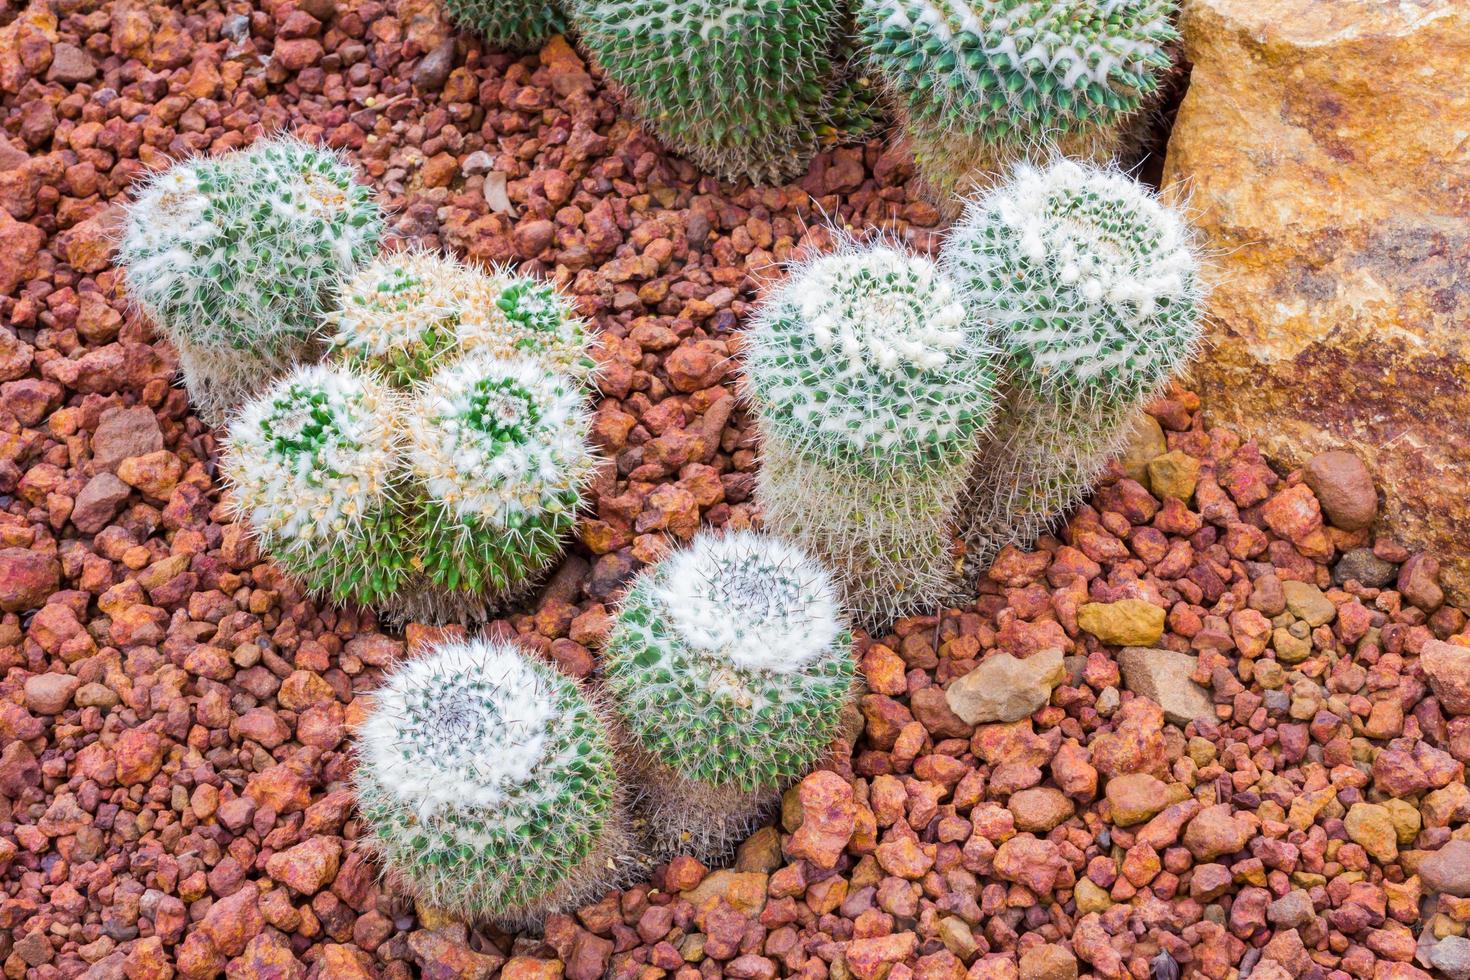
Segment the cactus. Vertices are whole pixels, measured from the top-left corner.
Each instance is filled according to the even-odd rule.
[[[989,173],[1000,172],[1041,145],[1052,145],[1069,155],[1106,160],[1116,153],[1127,123],[1158,87],[1158,74],[1172,62],[1166,48],[1178,38],[1172,22],[1178,0],[858,0],[859,36],[870,66],[894,102],[922,173],[941,204]]]
[[[966,511],[967,564],[975,577],[1006,544],[1029,545],[1041,530],[1088,491],[1126,435],[1134,412],[1186,365],[1200,343],[1203,295],[1198,247],[1184,217],[1120,172],[1062,160],[1044,169],[1020,166],[1005,185],[970,203],[943,250],[944,264],[973,296],[1011,367],[1011,382],[1003,421],[989,439],[975,470]]]
[[[332,151],[282,136],[218,158],[186,160],[150,179],[128,210],[117,255],[132,297],[178,348],[183,376],[192,401],[206,421],[217,423],[311,351],[312,340],[335,286],[375,253],[384,222],[368,188],[354,182],[352,167]]]
[[[574,681],[501,640],[447,643],[398,665],[372,697],[370,713],[359,729],[358,764],[354,776],[359,808],[381,860],[426,905],[467,917],[492,917],[510,927],[533,925],[546,913],[570,910],[620,884],[638,864],[626,818],[612,739],[600,710]]]
[[[983,340],[981,326],[966,312],[964,296],[934,262],[884,244],[864,246],[845,240],[834,253],[800,265],[762,305],[746,338],[745,392],[756,411],[764,453],[757,487],[767,527],[798,542],[833,566],[848,604],[865,624],[879,625],[948,597],[955,583],[951,543],[959,497],[993,407],[992,351]]]
[[[468,351],[485,350],[502,357],[538,357],[556,372],[586,381],[596,364],[589,353],[590,331],[552,284],[502,271],[486,274],[444,255],[421,251],[404,251],[384,255],[358,272],[339,292],[336,310],[330,315],[332,355],[340,362],[374,373],[397,388],[413,385]]]
[[[834,60],[844,29],[843,6],[834,0],[575,0],[571,17],[587,51],[658,138],[702,168],[723,179],[777,183],[805,170],[818,144],[831,88],[837,84]]]
[[[445,10],[456,24],[475,32],[493,46],[514,51],[530,51],[540,48],[551,36],[566,32],[566,19],[559,3],[548,0],[445,0]]]
[[[231,425],[221,467],[236,518],[245,521],[268,553],[286,570],[314,592],[337,601],[377,602],[396,592],[410,567],[413,545],[400,509],[402,474],[397,401],[391,392],[368,378],[343,369],[309,365],[296,369],[247,406]]]
[[[481,596],[508,598],[530,587],[561,552],[562,539],[571,530],[596,461],[587,442],[590,423],[579,387],[530,359],[506,360],[481,352],[468,355],[439,371],[419,388],[406,416],[411,422],[406,456],[421,496],[414,509],[419,541],[417,565],[423,580],[393,603],[392,611],[410,618],[450,619],[458,601],[474,615]]]
[[[633,768],[642,774],[654,852],[664,857],[687,852],[706,860],[717,860],[751,828],[783,786],[798,777],[824,754],[839,729],[839,718],[851,697],[855,669],[835,587],[823,567],[788,542],[751,532],[700,533],[691,544],[640,575],[626,595],[605,645],[604,662],[608,689],[629,731]]]

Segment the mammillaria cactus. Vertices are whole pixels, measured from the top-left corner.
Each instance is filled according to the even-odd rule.
[[[396,592],[408,570],[413,549],[400,509],[402,476],[397,403],[392,393],[368,378],[344,369],[305,365],[274,384],[266,393],[249,404],[231,425],[222,470],[236,515],[245,520],[275,561],[314,592],[337,601],[376,602]]]
[[[650,828],[658,855],[690,853],[714,861],[741,839],[783,786],[801,775],[827,751],[851,696],[855,668],[835,588],[822,566],[788,543],[751,532],[700,533],[688,547],[643,573],[628,591],[606,643],[604,664],[609,691],[627,726],[636,769],[644,775]]]
[[[445,0],[445,10],[456,23],[475,32],[493,46],[516,51],[534,50],[555,34],[566,31],[566,21],[559,4],[550,0]]]
[[[1042,170],[1022,165],[1006,183],[971,203],[945,246],[943,258],[952,275],[969,289],[1012,368],[1007,407],[976,468],[966,515],[967,560],[976,575],[1006,543],[1029,544],[1041,529],[1084,494],[1119,448],[1134,412],[1190,360],[1200,341],[1203,297],[1197,246],[1184,217],[1120,172],[1062,160]]]
[[[870,66],[895,102],[922,172],[942,204],[986,173],[1000,171],[1038,146],[1051,144],[1068,154],[1106,160],[1118,151],[1123,126],[1157,88],[1157,74],[1171,63],[1165,48],[1178,36],[1171,22],[1178,0],[859,0],[857,8],[860,36]]]
[[[842,4],[833,0],[574,0],[571,16],[586,49],[660,139],[718,177],[733,180],[745,175],[755,182],[778,182],[804,170],[816,148],[830,89],[837,83],[833,60],[845,25]]]
[[[339,361],[376,374],[394,386],[405,387],[422,380],[466,352],[483,350],[502,357],[536,357],[557,372],[584,381],[596,365],[588,350],[592,338],[587,327],[552,284],[503,271],[485,273],[441,254],[421,251],[403,251],[385,254],[363,268],[340,288],[336,310],[329,317],[333,356]]]
[[[282,136],[218,158],[201,158],[182,162],[150,179],[127,212],[118,255],[132,297],[178,347],[181,369],[192,401],[206,420],[214,424],[308,353],[335,286],[375,253],[384,223],[369,189],[355,182],[353,168],[334,151]]]
[[[372,696],[371,712],[359,730],[356,787],[360,809],[381,859],[429,906],[470,917],[492,917],[511,926],[535,923],[545,913],[569,910],[615,886],[637,865],[608,729],[598,710],[576,683],[503,640],[448,643],[400,664]]]
[[[476,352],[439,371],[420,387],[406,413],[411,422],[406,456],[422,498],[417,503],[418,554],[416,562],[426,587],[408,588],[390,604],[393,610],[414,618],[450,619],[459,607],[476,616],[483,596],[506,598],[531,585],[560,553],[563,538],[571,529],[596,462],[587,440],[590,426],[582,392],[574,383],[530,359],[507,360]]]
[[[992,355],[960,292],[932,260],[882,244],[867,247],[844,241],[836,252],[801,265],[761,306],[745,341],[745,391],[756,411],[763,441],[758,490],[768,528],[801,544],[833,567],[850,608],[867,624],[878,625],[948,597],[955,581],[951,543],[959,497],[993,407]]]

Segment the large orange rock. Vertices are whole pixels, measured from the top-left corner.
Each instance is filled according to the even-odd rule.
[[[1368,0],[1188,0],[1181,26],[1193,75],[1169,147],[1165,181],[1183,186],[1212,250],[1217,274],[1209,346],[1195,373],[1212,420],[1258,435],[1267,453],[1289,465],[1300,465],[1319,450],[1348,449],[1367,461],[1386,497],[1380,527],[1407,545],[1429,548],[1446,560],[1445,580],[1460,599],[1470,595],[1470,497],[1464,483],[1470,460],[1470,117],[1470,5],[1460,0],[1420,0],[1412,5]]]

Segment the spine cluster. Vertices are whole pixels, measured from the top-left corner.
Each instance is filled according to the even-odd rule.
[[[518,51],[534,50],[554,35],[565,32],[567,26],[561,3],[548,0],[445,0],[445,10],[454,22],[477,33],[493,46]]]
[[[797,267],[760,308],[745,341],[745,391],[756,412],[763,439],[759,493],[767,526],[823,557],[833,568],[848,604],[867,625],[884,625],[907,612],[930,606],[952,592],[955,574],[950,542],[962,488],[992,414],[994,380],[991,352],[960,288],[933,261],[886,245],[862,246],[847,241],[837,251]]]
[[[398,666],[373,695],[371,713],[359,730],[355,783],[360,809],[382,861],[427,905],[466,916],[490,916],[511,927],[536,923],[547,912],[573,908],[616,886],[638,863],[624,808],[624,791],[616,766],[613,740],[599,708],[575,682],[504,641],[475,641],[443,645]]]
[[[218,158],[198,158],[178,164],[148,180],[127,213],[117,255],[133,299],[178,348],[184,381],[195,405],[208,422],[215,423],[308,354],[335,289],[376,251],[384,222],[368,188],[355,182],[353,168],[333,151],[282,136]]]
[[[1062,160],[1044,169],[1020,167],[1010,181],[970,204],[943,251],[946,268],[969,289],[1010,369],[1003,419],[986,442],[972,479],[964,529],[971,575],[978,574],[1005,544],[1029,545],[1048,523],[1080,499],[1118,449],[1134,413],[1189,361],[1200,343],[1203,298],[1197,246],[1183,217],[1121,173]]]
[[[723,534],[702,533],[688,546],[642,574],[626,595],[606,645],[604,666],[609,692],[629,734],[633,766],[645,786],[647,815],[655,854],[691,853],[716,860],[742,839],[786,785],[802,774],[825,753],[838,732],[841,713],[851,699],[855,670],[837,589],[822,566],[791,544],[747,531]]]

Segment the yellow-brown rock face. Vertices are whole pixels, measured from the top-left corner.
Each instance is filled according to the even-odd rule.
[[[1322,449],[1347,448],[1367,461],[1386,497],[1381,526],[1403,543],[1431,549],[1446,562],[1446,582],[1462,599],[1470,594],[1470,167],[1470,5],[1461,0],[1188,0],[1182,29],[1194,73],[1168,151],[1165,182],[1182,182],[1213,252],[1217,278],[1209,347],[1195,372],[1212,418],[1258,435],[1267,453],[1293,466]]]

